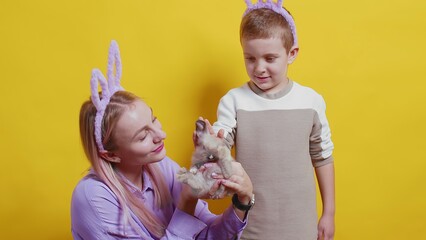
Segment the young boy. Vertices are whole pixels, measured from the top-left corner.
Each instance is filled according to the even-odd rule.
[[[240,39],[244,55],[246,70],[251,81],[238,88],[230,90],[221,100],[218,107],[218,120],[214,124],[215,132],[224,128],[226,141],[232,146],[235,142],[237,160],[243,165],[253,182],[255,189],[256,204],[250,212],[248,225],[243,234],[242,239],[286,239],[295,240],[334,239],[334,167],[332,154],[333,146],[330,136],[329,126],[325,113],[325,102],[318,93],[291,80],[287,76],[288,65],[294,61],[299,51],[293,18],[282,6],[282,1],[275,3],[269,0],[265,2],[260,1],[253,5],[250,1],[246,0],[248,7],[241,23],[240,32]],[[313,168],[315,169],[323,204],[322,215],[318,223],[316,204],[316,191]]]

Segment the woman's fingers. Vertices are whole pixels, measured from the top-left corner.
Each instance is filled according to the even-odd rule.
[[[220,180],[217,180],[210,189],[208,193],[208,198],[212,199],[216,199],[223,198],[223,195],[222,197],[220,196],[216,196],[216,192],[217,192],[220,186],[221,182]]]

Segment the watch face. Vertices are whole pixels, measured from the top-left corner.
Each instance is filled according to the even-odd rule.
[[[250,201],[250,202],[249,206],[250,204],[250,208],[252,208],[255,203],[255,195],[254,193]]]
[[[255,203],[255,196],[254,193],[251,199],[250,204],[250,205],[254,205]]]

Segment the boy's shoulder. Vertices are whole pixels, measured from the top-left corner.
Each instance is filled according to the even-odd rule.
[[[320,95],[319,93],[312,88],[301,84],[297,82],[293,81],[292,80],[293,84],[293,89],[295,90],[302,91],[308,94],[316,95]]]
[[[230,98],[239,97],[250,94],[251,92],[249,85],[248,87],[248,82],[245,83],[237,87],[232,88],[227,91],[225,95],[222,96],[222,98]]]
[[[313,100],[318,101],[318,100],[323,101],[323,99],[322,95],[312,88],[298,83],[293,81],[293,86],[292,90],[294,94],[297,94],[301,96],[301,97],[313,99]]]
[[[298,83],[294,82],[292,91],[297,102],[306,104],[313,107],[315,109],[324,109],[326,103],[322,95],[317,92],[317,91],[310,87],[302,85]]]
[[[250,82],[245,82],[245,83],[237,87],[233,88],[232,88],[227,92],[230,93],[236,93],[245,92],[250,90],[249,83]]]

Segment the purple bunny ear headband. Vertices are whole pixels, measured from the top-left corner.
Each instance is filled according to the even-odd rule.
[[[282,7],[283,1],[284,0],[278,0],[276,3],[271,0],[267,0],[265,3],[263,0],[258,0],[257,3],[253,4],[250,0],[245,0],[247,7],[246,11],[245,11],[243,16],[244,16],[253,10],[257,9],[266,8],[272,10],[277,13],[284,17],[284,18],[288,23],[291,29],[294,41],[294,42],[293,46],[297,46],[298,42],[297,40],[296,29],[295,25],[294,20],[290,14]]]
[[[105,152],[105,150],[102,141],[102,136],[101,127],[104,114],[106,108],[110,101],[112,95],[117,91],[124,90],[120,84],[122,69],[120,54],[117,42],[112,40],[110,45],[108,59],[107,71],[107,75],[108,81],[107,80],[99,69],[96,68],[92,70],[91,82],[91,99],[97,110],[96,117],[95,115],[94,130],[95,140],[98,147],[98,152]],[[101,96],[99,96],[98,87],[98,82],[102,89]],[[114,66],[115,68],[115,75],[114,72]]]

